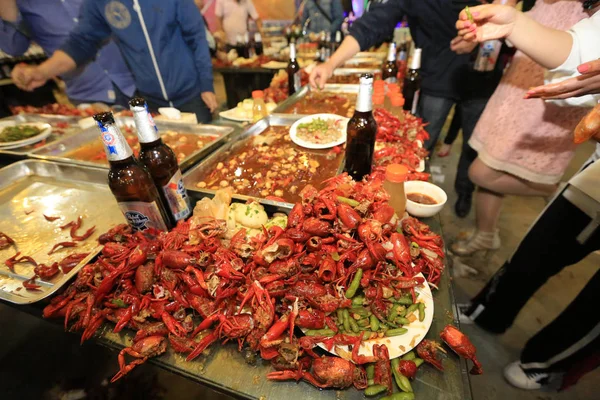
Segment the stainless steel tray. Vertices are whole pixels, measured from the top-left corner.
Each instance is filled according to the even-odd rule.
[[[70,152],[99,140],[99,134],[97,128],[89,128],[77,135],[64,140],[57,141],[51,144],[32,152],[29,156],[39,159],[55,161],[72,164],[86,166],[108,169],[108,165],[72,159],[65,156]],[[159,131],[173,130],[184,133],[191,133],[199,136],[210,135],[218,135],[217,139],[192,154],[183,160],[180,164],[182,171],[186,170],[222,145],[235,130],[232,126],[172,124],[160,122],[156,122]],[[134,126],[134,122],[132,117],[120,117],[116,120],[118,125],[123,126]]]
[[[0,170],[0,230],[12,238],[17,244],[0,251],[0,299],[19,304],[29,304],[40,300],[54,293],[61,287],[101,250],[97,240],[98,236],[114,226],[125,221],[110,190],[106,184],[107,175],[106,170],[37,160],[24,160],[12,164]],[[31,278],[34,274],[32,264],[15,264],[15,274],[4,264],[5,260],[13,256],[17,251],[34,258],[37,262],[48,265],[61,260],[69,254],[90,252],[91,253],[67,274],[60,273],[48,282],[36,279],[35,283],[41,286],[40,290],[26,290],[22,285],[23,281]],[[51,255],[47,254],[55,243],[71,240],[68,229],[62,230],[58,227],[74,220],[80,215],[84,218],[79,234],[95,225],[96,229],[89,239],[78,243],[77,247],[61,249]],[[43,215],[63,217],[50,223]]]
[[[53,115],[27,114],[20,114],[0,119],[0,122],[9,121],[13,121],[18,123],[37,122],[42,122],[50,124],[54,130],[49,137],[45,139],[46,145],[35,148],[36,144],[18,148],[5,150],[0,150],[0,155],[7,155],[25,158],[33,151],[37,150],[49,145],[54,142],[71,136],[82,131],[77,122],[80,118],[76,117]],[[57,128],[56,123],[68,123],[70,127],[64,128]],[[63,132],[60,135],[58,132],[59,130]]]
[[[334,70],[333,75],[350,75],[368,73],[374,74],[382,72],[380,68],[338,68]]]
[[[387,52],[360,52],[355,55],[354,55],[352,59],[369,58],[378,58],[382,60],[386,59]]]
[[[289,115],[293,115],[286,112],[290,107],[301,100],[311,92],[311,89],[309,85],[306,85],[299,91],[282,102],[273,110],[272,114]],[[358,93],[359,85],[357,84],[326,84],[322,92],[341,93]],[[296,114],[295,115],[303,116],[304,115]]]
[[[207,197],[205,196],[213,197],[216,191],[214,190],[196,187],[196,183],[202,181],[202,178],[210,173],[214,165],[231,154],[235,154],[237,150],[243,143],[246,139],[260,134],[271,126],[290,126],[303,116],[289,114],[285,115],[275,115],[273,114],[261,120],[245,129],[242,133],[229,143],[223,146],[190,170],[185,173],[183,177],[185,187],[192,196],[196,198]],[[274,207],[278,209],[291,209],[294,205],[291,203],[274,201],[256,197],[234,194],[233,198],[240,201],[246,201],[250,199],[256,200],[269,207]]]

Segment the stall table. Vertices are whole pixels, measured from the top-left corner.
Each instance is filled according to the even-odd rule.
[[[227,99],[228,108],[235,108],[239,102],[251,97],[252,91],[257,90],[262,90],[268,88],[273,77],[277,72],[277,70],[261,68],[237,67],[215,67],[213,70],[223,75]]]

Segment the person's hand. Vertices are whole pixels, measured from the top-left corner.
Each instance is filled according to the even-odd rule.
[[[458,36],[451,41],[450,46],[451,50],[458,54],[467,54],[471,53],[478,43],[474,41],[468,41],[464,40],[461,36]]]
[[[37,88],[45,84],[48,79],[38,66],[33,66],[21,63],[16,65],[13,69],[11,73],[11,77],[15,85],[19,88],[26,91],[32,91]]]
[[[459,19],[456,23],[456,27],[458,31],[458,35],[467,41],[476,41],[481,42],[489,40],[505,38],[511,34],[518,19],[520,14],[515,8],[509,6],[499,5],[483,5],[469,8],[473,18],[473,22],[471,22],[465,10],[462,10],[459,15]]]
[[[582,64],[578,67],[578,71],[583,74],[560,82],[536,87],[528,90],[525,96],[528,99],[532,98],[553,99],[564,99],[572,97],[578,97],[590,94],[600,94],[600,60],[596,60]]]
[[[333,69],[331,65],[327,62],[316,66],[311,72],[309,76],[309,81],[312,88],[316,88],[323,89],[327,81],[333,74]]]
[[[202,99],[209,109],[212,114],[217,108],[218,104],[215,93],[211,92],[203,92],[202,91],[201,96]]]

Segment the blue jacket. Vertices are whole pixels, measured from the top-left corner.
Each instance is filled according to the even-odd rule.
[[[79,65],[91,60],[103,42],[112,36],[122,53],[134,76],[137,88],[143,96],[159,104],[179,106],[198,96],[203,92],[214,91],[211,61],[202,17],[193,0],[85,0],[78,25],[61,48]],[[139,8],[133,5],[139,2]]]
[[[83,0],[16,0],[20,15],[19,19],[15,25],[0,20],[0,49],[13,56],[18,56],[25,53],[33,40],[41,46],[47,55],[51,55],[65,41],[73,27],[76,26]],[[81,102],[90,102],[99,101],[112,104],[115,100],[113,84],[128,96],[133,96],[135,90],[134,79],[123,59],[119,50],[113,42],[109,42],[99,52],[95,61],[87,64],[61,77],[65,80],[67,93],[70,99]],[[28,34],[23,33],[23,29],[16,29],[24,25],[28,28]]]
[[[309,32],[318,33],[322,31],[329,32],[335,37],[335,32],[341,29],[344,18],[344,13],[341,0],[308,0],[305,4],[301,21],[303,25],[309,17],[311,20],[307,29]],[[324,17],[316,4],[318,2],[331,21]]]

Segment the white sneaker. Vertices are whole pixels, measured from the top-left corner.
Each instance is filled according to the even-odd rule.
[[[465,313],[470,309],[470,304],[466,303],[458,303],[457,305],[459,321],[461,325],[471,325],[475,322]]]
[[[524,371],[519,361],[515,361],[504,368],[504,378],[512,385],[518,388],[526,390],[533,390],[540,389],[547,385],[550,373],[540,372],[533,373]]]

